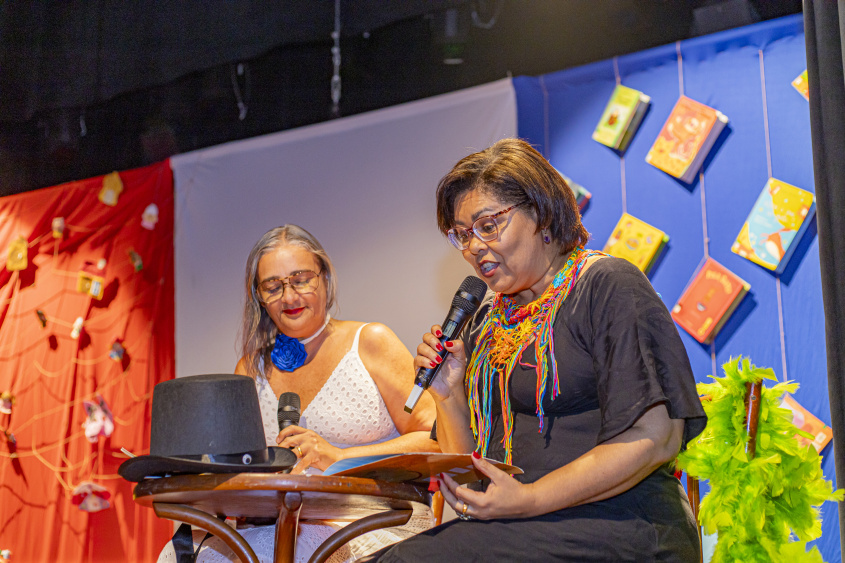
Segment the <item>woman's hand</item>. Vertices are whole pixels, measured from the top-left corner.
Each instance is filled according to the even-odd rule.
[[[441,474],[441,492],[445,500],[459,516],[468,516],[481,520],[505,518],[523,518],[537,515],[534,511],[535,503],[532,486],[523,484],[473,453],[472,460],[477,471],[489,478],[491,482],[485,491],[477,491],[458,485],[449,475]]]
[[[313,467],[324,470],[336,461],[340,460],[343,456],[343,450],[332,445],[315,432],[293,425],[282,430],[275,440],[279,446],[290,449],[296,454],[299,459],[297,463],[291,471],[291,474],[299,474],[309,467]]]
[[[440,401],[450,398],[453,394],[465,400],[464,388],[463,388],[467,362],[463,342],[459,339],[441,344],[439,339],[442,335],[442,328],[438,325],[434,325],[429,333],[423,334],[423,341],[417,348],[417,355],[414,359],[414,367],[419,368],[431,368],[442,362],[442,367],[432,382],[428,390],[435,399]],[[449,353],[443,361],[437,353],[443,351],[444,347]]]

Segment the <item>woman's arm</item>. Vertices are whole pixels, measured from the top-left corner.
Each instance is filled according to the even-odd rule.
[[[443,365],[429,387],[428,393],[435,401],[437,417],[437,437],[442,451],[449,453],[471,453],[477,448],[470,424],[470,414],[464,384],[467,360],[462,339],[457,339],[444,343],[449,353],[442,361]],[[442,346],[439,341],[443,329],[438,325],[434,325],[429,333],[423,335],[423,341],[417,348],[417,355],[414,359],[414,368],[430,368],[441,362],[437,349]]]
[[[281,430],[277,441],[281,447],[299,448],[302,461],[293,472],[299,472],[310,465],[322,470],[340,459],[361,456],[413,452],[440,452],[438,442],[430,440],[430,432],[435,416],[434,404],[431,397],[424,395],[412,413],[404,412],[404,405],[414,381],[413,362],[409,352],[394,333],[382,323],[370,323],[362,330],[359,342],[359,352],[362,361],[376,385],[394,424],[402,436],[377,444],[341,448],[331,445],[313,431],[294,426]]]
[[[361,330],[359,345],[359,354],[363,363],[378,388],[379,392],[398,431],[402,434],[417,431],[430,431],[435,418],[434,402],[428,394],[423,394],[412,413],[405,412],[404,406],[414,384],[415,374],[412,356],[404,345],[390,328],[380,323],[369,323]]]
[[[466,514],[482,519],[497,518],[523,518],[537,516],[565,508],[605,499],[626,491],[641,481],[659,467],[675,457],[680,449],[685,420],[670,419],[664,404],[658,404],[647,411],[626,431],[592,449],[572,462],[546,475],[533,483],[524,485],[481,459],[474,460],[475,466],[492,480],[485,492],[473,491],[464,487],[458,488],[456,483],[447,476],[442,490],[445,498],[459,513],[463,510],[462,502],[470,506]]]

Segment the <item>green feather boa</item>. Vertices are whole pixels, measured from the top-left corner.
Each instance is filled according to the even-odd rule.
[[[843,500],[843,489],[833,491],[831,483],[825,480],[821,468],[821,458],[812,446],[800,447],[795,436],[813,437],[797,428],[792,422],[792,412],[779,406],[784,393],[795,393],[798,383],[778,383],[770,388],[763,387],[758,428],[755,457],[750,460],[746,454],[745,405],[746,383],[777,379],[772,369],[756,367],[740,356],[723,365],[725,378],[712,377],[714,383],[697,385],[698,393],[712,398],[702,402],[709,421],[704,431],[678,458],[678,466],[697,479],[708,479],[711,490],[700,503],[699,520],[706,534],[718,533],[718,540],[711,562],[715,563],[732,561],[755,562],[787,561],[795,563],[824,561],[816,547],[807,553],[806,544],[821,535],[821,524],[817,507],[827,500]]]

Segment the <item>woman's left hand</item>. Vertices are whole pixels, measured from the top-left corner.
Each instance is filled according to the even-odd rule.
[[[342,449],[332,445],[315,432],[298,426],[292,425],[282,430],[275,440],[279,446],[290,449],[296,454],[299,460],[290,473],[297,474],[312,466],[323,471],[336,461],[342,458]]]
[[[533,496],[533,487],[521,483],[482,458],[476,458],[474,453],[472,461],[477,471],[489,478],[490,483],[485,491],[475,491],[459,485],[448,475],[441,474],[441,491],[445,500],[459,516],[467,516],[482,520],[504,518],[521,518],[534,516],[533,508],[535,504]]]

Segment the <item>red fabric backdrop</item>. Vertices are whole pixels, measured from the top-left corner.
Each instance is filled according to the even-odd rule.
[[[122,447],[136,454],[148,453],[151,395],[154,384],[174,377],[173,184],[169,162],[119,173],[124,189],[113,207],[98,200],[104,177],[94,178],[0,199],[0,264],[7,264],[9,245],[21,236],[27,241],[28,267],[13,272],[0,265],[0,392],[9,391],[16,397],[11,414],[0,414],[0,430],[7,428],[17,443],[0,433],[0,549],[11,549],[14,563],[57,561],[153,561],[173,530],[170,522],[157,519],[150,509],[138,507],[132,500],[132,485],[118,477],[117,468],[125,458]],[[88,416],[82,401],[103,397],[114,415],[114,433],[89,443],[82,426]],[[111,507],[98,512],[84,512],[72,503],[73,489],[87,480],[109,489]],[[95,264],[105,258],[105,268],[90,270],[103,278],[104,291],[101,300],[77,291],[78,272],[87,261]],[[158,207],[159,217],[151,230],[142,226],[142,214],[152,202]],[[64,217],[66,225],[62,238],[54,238],[50,225],[55,217]],[[126,348],[122,361],[115,361],[108,356],[116,339]],[[79,316],[85,321],[78,339],[71,338],[73,323]],[[143,268],[137,272],[129,255],[130,248],[142,258]],[[37,310],[47,322],[43,327]]]

